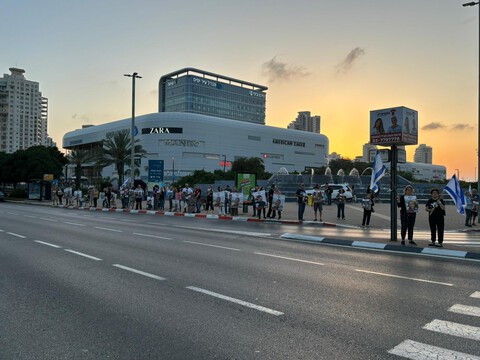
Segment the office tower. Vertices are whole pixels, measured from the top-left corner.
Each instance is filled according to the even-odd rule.
[[[160,77],[159,83],[159,112],[183,112],[200,114],[265,125],[266,93],[267,87],[260,85],[201,70],[193,68],[185,68]]]

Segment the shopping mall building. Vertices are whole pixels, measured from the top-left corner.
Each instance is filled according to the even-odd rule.
[[[158,178],[167,183],[198,170],[212,171],[217,170],[229,170],[231,162],[242,157],[256,157],[263,160],[266,171],[274,173],[285,167],[289,172],[326,166],[329,147],[328,137],[321,134],[275,127],[264,125],[265,119],[266,87],[196,69],[188,68],[161,77],[159,85],[159,112],[135,117],[135,137],[146,152],[146,156],[141,160],[140,169],[142,179],[148,181],[154,168]],[[63,147],[68,150],[79,149],[88,149],[94,151],[102,146],[104,140],[113,136],[117,132],[131,133],[131,118],[99,125],[86,127],[64,134]],[[102,170],[102,177],[113,176],[113,166]]]

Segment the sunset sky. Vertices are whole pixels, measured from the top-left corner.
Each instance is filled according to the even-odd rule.
[[[0,29],[2,36],[0,56],[0,72],[9,74],[9,67],[23,68],[27,79],[39,82],[42,93],[49,99],[49,134],[61,149],[63,135],[86,124],[101,124],[131,116],[131,80],[122,74],[137,72],[143,77],[137,81],[136,115],[157,112],[158,80],[162,75],[186,67],[193,67],[268,86],[267,97],[267,125],[285,128],[303,110],[322,117],[321,132],[330,138],[330,151],[352,159],[361,154],[363,144],[369,141],[369,110],[403,106],[418,110],[419,142],[433,147],[433,163],[447,166],[447,178],[459,170],[461,179],[476,181],[478,130],[478,92],[479,28],[478,7],[461,7],[465,0],[289,0],[180,0],[174,1],[152,0],[43,0],[1,0]],[[414,146],[407,146],[407,161],[413,161]]]

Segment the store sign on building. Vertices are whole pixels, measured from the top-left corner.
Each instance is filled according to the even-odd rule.
[[[183,140],[171,139],[167,139],[163,141],[163,142],[165,146],[174,146],[193,147],[202,147],[206,146],[204,141],[192,140]]]
[[[385,109],[370,111],[370,143],[374,145],[382,145],[386,146],[391,145],[416,145],[418,142],[418,112],[414,110],[404,107],[386,108]]]
[[[275,144],[292,146],[305,147],[305,143],[303,142],[293,141],[289,140],[275,139],[274,139],[271,141]]]
[[[179,133],[183,133],[183,128],[167,127],[151,127],[149,128],[143,128],[142,130],[142,134],[164,134]]]

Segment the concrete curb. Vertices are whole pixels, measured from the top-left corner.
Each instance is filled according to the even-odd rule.
[[[368,249],[374,249],[390,251],[414,253],[429,255],[436,255],[455,258],[475,259],[480,261],[480,253],[445,249],[441,248],[426,248],[409,246],[385,244],[376,242],[354,241],[335,239],[330,239],[322,237],[308,236],[303,235],[286,233],[280,237],[284,239],[303,241],[318,243],[331,244],[345,246],[349,246]]]

